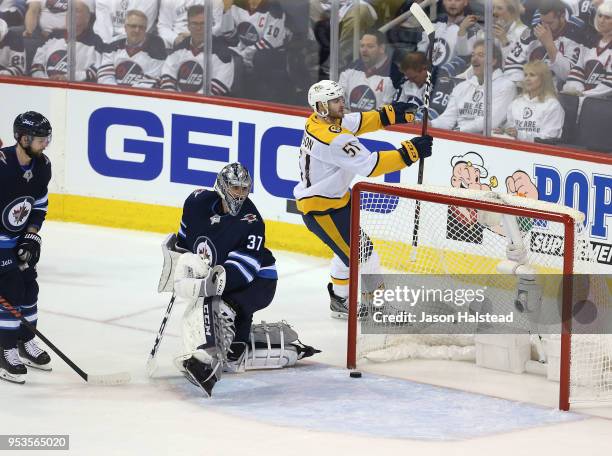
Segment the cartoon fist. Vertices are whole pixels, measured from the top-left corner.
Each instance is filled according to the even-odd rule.
[[[506,178],[506,185],[508,194],[534,199],[538,199],[538,190],[534,183],[532,182],[530,176],[526,172],[518,170]]]

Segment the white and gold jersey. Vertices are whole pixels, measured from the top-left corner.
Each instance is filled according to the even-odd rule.
[[[350,196],[349,187],[356,175],[367,176],[376,176],[401,169],[406,166],[398,150],[371,152],[358,140],[357,136],[383,128],[379,113],[375,110],[361,113],[353,113],[345,115],[341,125],[331,124],[323,120],[316,114],[312,114],[307,120],[300,150],[300,168],[301,180],[294,189],[294,195],[297,201],[297,208],[303,213],[324,213],[328,211],[341,208],[349,204]]]

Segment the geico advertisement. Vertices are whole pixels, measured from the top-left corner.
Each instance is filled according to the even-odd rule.
[[[239,160],[253,172],[255,183],[253,198],[267,218],[297,223],[301,222],[300,217],[287,211],[286,201],[293,198],[292,190],[299,178],[298,158],[304,118],[218,106],[134,97],[76,93],[75,99],[69,98],[69,137],[81,138],[75,143],[85,146],[86,153],[79,156],[83,161],[68,159],[68,169],[75,167],[74,172],[67,172],[66,180],[67,192],[86,193],[93,182],[100,182],[95,187],[98,195],[179,206],[188,191],[185,187],[201,186],[212,187],[217,171],[229,161]],[[612,265],[612,253],[608,223],[612,210],[612,170],[607,165],[452,141],[436,140],[433,157],[426,161],[425,183],[467,188],[490,189],[574,207],[585,214],[585,223],[600,263]],[[400,133],[383,131],[367,135],[364,141],[371,150],[394,149],[406,136]],[[387,182],[416,182],[416,167],[386,177]],[[541,252],[554,247],[541,239]]]
[[[252,198],[266,219],[301,224],[302,220],[288,200],[293,200],[292,190],[299,179],[298,157],[305,118],[301,117],[190,102],[74,90],[66,90],[65,147],[63,176],[65,193],[175,206],[181,206],[186,196],[196,187],[212,187],[217,173],[226,163],[239,160],[253,173],[254,183]],[[434,155],[425,162],[425,183],[462,188],[489,189],[574,207],[585,214],[585,227],[601,264],[612,266],[612,239],[610,223],[612,212],[612,167],[608,165],[474,144],[435,139]],[[363,136],[362,141],[371,150],[395,149],[408,135],[389,131],[381,131]],[[389,182],[416,183],[417,166],[384,177]],[[533,249],[556,251],[554,236],[533,241]],[[5,85],[0,90],[13,97],[26,88]],[[40,100],[40,106],[48,109],[49,100]],[[35,99],[29,109],[36,109]],[[55,171],[60,164],[54,161]]]

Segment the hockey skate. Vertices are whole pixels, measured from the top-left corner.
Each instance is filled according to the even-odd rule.
[[[204,363],[192,356],[188,359],[182,362],[183,372],[187,379],[196,386],[200,388],[208,399],[211,397],[213,388],[216,383],[219,379],[217,376],[217,372],[221,364],[214,362],[216,363],[210,364]]]
[[[6,350],[0,347],[0,378],[13,383],[24,384],[25,382],[24,376],[27,374],[27,369],[19,356],[17,348],[8,349]]]
[[[328,282],[328,290],[330,297],[330,309],[332,318],[343,319],[348,319],[348,298],[346,297],[343,298],[336,295],[333,291],[333,284]],[[357,316],[359,320],[363,319],[367,317],[368,313],[367,307],[361,304],[360,303]]]
[[[51,360],[49,354],[37,345],[34,339],[31,340],[25,343],[19,340],[18,345],[19,355],[27,366],[46,371],[51,371],[52,369],[50,364]]]

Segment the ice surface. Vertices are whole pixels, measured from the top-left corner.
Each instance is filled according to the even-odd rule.
[[[403,454],[412,450],[422,454],[526,454],[541,449],[544,454],[609,453],[612,420],[556,412],[558,385],[530,375],[514,375],[480,369],[470,363],[418,362],[362,365],[362,379],[351,379],[344,368],[346,348],[346,322],[330,319],[326,286],[328,275],[327,260],[275,251],[280,277],[276,300],[256,318],[271,321],[285,319],[295,326],[304,342],[324,351],[300,368],[269,372],[252,372],[239,376],[225,376],[215,388],[213,400],[207,400],[175,370],[171,359],[179,347],[181,305],[175,307],[160,351],[157,378],[147,379],[144,366],[170,296],[155,293],[162,259],[159,245],[164,235],[50,222],[43,228],[43,250],[40,266],[39,329],[89,374],[129,371],[133,381],[126,386],[102,387],[87,385],[53,353],[53,373],[30,370],[25,386],[0,383],[0,418],[3,434],[70,434],[71,454],[181,455],[266,454]],[[447,386],[454,389],[434,387],[407,379]],[[483,392],[493,398],[456,389]]]

